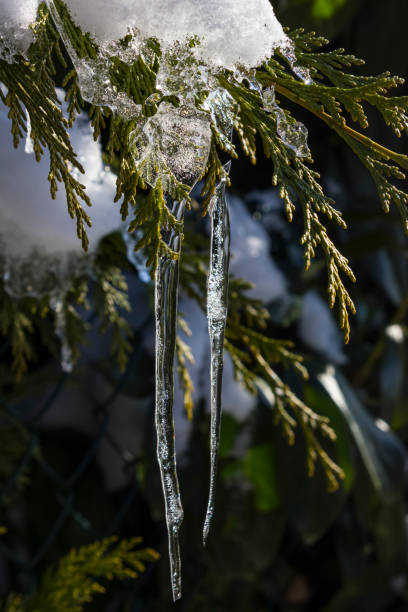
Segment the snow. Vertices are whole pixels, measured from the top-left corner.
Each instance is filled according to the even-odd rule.
[[[17,50],[24,52],[27,50],[33,39],[33,34],[29,27],[36,19],[39,0],[26,0],[22,1],[10,0],[1,0],[0,5],[0,57],[9,61]]]
[[[344,345],[341,333],[338,328],[331,312],[325,301],[321,299],[315,291],[309,289],[304,296],[301,315],[298,326],[298,332],[301,339],[308,347],[318,352],[332,363],[336,365],[341,365],[348,362],[343,350]]]
[[[198,52],[202,59],[210,64],[231,68],[239,64],[249,67],[259,65],[278,46],[287,40],[281,25],[276,18],[269,0],[212,0],[123,0],[65,0],[76,23],[85,31],[90,32],[100,44],[116,41],[123,37],[129,32],[129,28],[137,28],[144,37],[158,37],[165,47],[170,47],[177,41],[181,42],[194,36],[198,36],[201,42]]]
[[[47,153],[40,163],[36,162],[34,156],[25,154],[23,144],[16,151],[13,147],[10,129],[11,124],[7,116],[6,107],[1,107],[0,112],[0,183],[2,187],[0,194],[0,236],[9,254],[26,255],[33,248],[38,248],[43,252],[52,253],[81,252],[81,244],[76,235],[75,221],[68,216],[64,185],[60,183],[56,200],[51,199],[47,177],[49,169],[49,158]],[[115,189],[115,177],[111,171],[105,169],[102,159],[100,145],[94,142],[87,116],[82,113],[71,132],[71,140],[81,162],[85,168],[86,174],[80,175],[80,182],[86,185],[88,194],[94,205],[90,208],[84,205],[92,220],[92,228],[88,228],[91,249],[96,248],[99,238],[122,225],[118,206],[113,204]]]
[[[231,228],[232,233],[231,244],[232,252],[230,266],[230,273],[235,276],[242,277],[253,283],[254,287],[248,291],[248,295],[267,303],[283,298],[287,293],[287,285],[284,275],[270,256],[270,238],[264,227],[251,217],[241,199],[232,195],[230,206]]]

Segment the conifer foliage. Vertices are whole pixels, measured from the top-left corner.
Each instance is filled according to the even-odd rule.
[[[27,596],[11,594],[1,609],[5,612],[79,612],[99,594],[105,593],[106,588],[103,584],[107,581],[133,579],[137,578],[146,568],[146,563],[155,561],[160,557],[153,549],[147,548],[143,549],[139,547],[141,539],[135,538],[118,542],[116,537],[111,537],[80,548],[71,550],[68,554],[60,560],[57,566],[49,569],[44,575],[37,589],[31,594]]]
[[[354,128],[355,123],[364,131],[368,124],[365,106],[373,106],[398,137],[408,130],[408,97],[391,97],[388,91],[401,84],[401,79],[385,73],[375,77],[354,75],[352,71],[364,62],[341,50],[323,51],[327,41],[314,34],[297,30],[287,33],[294,42],[297,62],[310,71],[311,82],[306,83],[297,78],[285,56],[278,51],[255,72],[256,82],[265,88],[274,87],[279,107],[289,125],[296,123],[294,117],[284,106],[286,99],[306,109],[323,121],[344,140],[366,167],[375,182],[383,208],[387,213],[391,205],[398,206],[405,229],[408,233],[408,195],[401,186],[408,168],[408,157],[387,149]],[[203,184],[203,209],[205,213],[218,181],[224,172],[220,157],[225,153],[234,159],[242,151],[255,164],[259,139],[264,153],[271,161],[272,184],[278,187],[289,221],[299,212],[304,218],[304,232],[300,239],[304,247],[306,269],[321,247],[327,266],[329,304],[338,307],[340,323],[347,342],[350,332],[349,315],[356,310],[346,280],[356,280],[348,261],[331,239],[328,226],[333,222],[345,229],[346,225],[332,198],[326,197],[311,156],[298,157],[278,135],[276,114],[266,111],[259,88],[253,87],[250,78],[239,80],[229,70],[218,74],[218,87],[233,99],[234,140],[221,129],[222,122],[215,112],[209,113],[213,138]],[[35,155],[39,162],[46,148],[50,153],[49,183],[53,197],[61,183],[65,190],[69,215],[75,220],[77,233],[85,251],[88,246],[86,227],[91,223],[90,201],[76,174],[84,171],[72,148],[67,131],[83,104],[76,73],[66,56],[63,44],[43,2],[34,26],[35,38],[26,58],[19,56],[10,64],[0,59],[1,101],[8,107],[15,147],[19,145],[27,129],[26,110],[30,118]],[[245,282],[233,279],[230,290],[230,314],[226,336],[226,349],[230,352],[237,375],[251,392],[256,392],[258,379],[265,381],[274,393],[277,417],[291,442],[296,422],[300,424],[307,440],[309,473],[313,472],[315,462],[319,461],[325,470],[330,488],[335,489],[342,472],[323,450],[316,434],[317,429],[332,439],[334,435],[327,422],[304,405],[270,367],[275,363],[293,365],[303,377],[307,373],[299,358],[287,343],[273,340],[268,332],[267,315],[260,304],[247,298]],[[138,233],[137,249],[143,249],[154,276],[159,255],[167,248],[161,232],[170,228],[183,238],[183,223],[172,216],[164,204],[166,195],[190,202],[190,188],[182,183],[165,167],[159,168],[159,177],[154,187],[148,186],[135,162],[130,135],[137,127],[136,120],[117,117],[105,106],[87,105],[95,139],[105,135],[107,160],[117,172],[116,202],[120,202],[122,217],[130,220],[129,231]],[[130,66],[113,57],[109,76],[116,88],[142,107],[145,117],[154,115],[163,101],[178,106],[178,98],[161,97],[155,83],[161,59],[160,44],[151,38],[149,60],[141,58]],[[5,296],[0,314],[2,332],[8,335],[13,347],[16,372],[22,375],[32,354],[29,338],[33,323],[26,311],[38,313],[42,310],[24,301],[13,305]],[[117,356],[123,367],[127,355],[129,331],[114,306],[127,308],[124,282],[118,269],[110,267],[108,275],[102,270],[96,283],[101,289],[100,309],[108,323],[116,325]],[[196,250],[186,243],[180,280],[185,290],[203,306],[207,260]],[[97,50],[96,44],[74,24],[63,1],[54,2],[78,57],[94,59]],[[181,383],[186,395],[186,409],[191,413],[191,385],[185,363],[191,358],[187,346],[179,341],[177,348]],[[68,104],[68,117],[63,116],[55,91],[56,66],[64,75],[63,83]],[[197,108],[205,111],[208,92],[200,92],[195,101]],[[81,341],[80,333],[71,340],[73,347]]]

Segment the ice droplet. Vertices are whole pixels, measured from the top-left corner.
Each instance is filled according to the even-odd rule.
[[[291,68],[293,72],[304,84],[309,85],[313,83],[309,70],[299,64],[295,54],[295,47],[293,42],[289,39],[288,39],[279,46],[279,50],[289,63]]]
[[[176,337],[179,271],[179,262],[171,257],[168,252],[164,252],[159,258],[156,274],[155,291],[156,353],[156,401],[155,418],[157,438],[157,454],[165,503],[166,522],[167,526],[172,589],[174,602],[181,597],[181,563],[178,534],[183,518],[183,512],[176,469],[176,459],[173,412],[174,390],[174,374],[173,369]],[[167,232],[163,233],[163,238],[171,251],[179,252],[181,247],[179,235],[172,228]],[[183,218],[185,206],[185,202],[169,201],[170,212],[179,220]]]
[[[209,211],[211,219],[211,242],[210,265],[207,283],[207,313],[210,342],[211,358],[210,384],[211,388],[211,459],[209,496],[203,531],[203,543],[205,547],[213,516],[218,459],[222,410],[221,396],[222,390],[223,358],[225,331],[228,307],[228,282],[230,250],[230,231],[229,216],[226,195],[226,181],[230,169],[231,161],[224,166],[224,173],[218,185],[211,201]]]
[[[277,133],[286,146],[295,152],[297,157],[309,157],[310,153],[307,141],[308,137],[308,131],[306,127],[303,123],[296,121],[292,123],[289,122],[284,112],[278,105],[275,98],[275,91],[273,87],[269,87],[263,91],[262,95],[264,108],[268,112],[275,113],[277,124]]]

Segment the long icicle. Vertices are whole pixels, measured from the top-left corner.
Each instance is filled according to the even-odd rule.
[[[230,231],[229,216],[226,198],[226,183],[231,163],[229,161],[224,167],[224,174],[220,181],[210,204],[211,230],[211,242],[210,265],[207,283],[207,313],[211,355],[211,370],[210,374],[211,388],[211,456],[209,497],[203,530],[203,545],[206,545],[214,511],[215,494],[222,412],[221,394],[222,390],[223,359],[224,339],[228,305],[228,282],[230,250]]]
[[[156,402],[155,417],[157,437],[157,454],[165,502],[166,520],[169,544],[169,552],[173,601],[178,600],[181,596],[181,563],[178,534],[183,518],[183,512],[176,469],[176,460],[173,413],[174,387],[174,377],[173,368],[175,351],[179,273],[179,262],[165,252],[160,256],[156,273],[155,290],[156,352]],[[174,230],[170,230],[165,238],[168,247],[173,251],[181,251],[180,238]],[[185,202],[170,202],[171,213],[179,220],[184,216]]]

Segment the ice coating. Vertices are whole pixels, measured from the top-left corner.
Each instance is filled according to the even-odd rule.
[[[24,0],[24,2],[13,0],[1,0],[0,5],[0,58],[10,62],[18,51],[25,53],[33,40],[33,34],[29,26],[36,20],[39,0]]]
[[[138,170],[149,185],[155,186],[157,179],[170,171],[178,180],[188,185],[192,185],[201,177],[205,170],[211,144],[211,132],[208,114],[186,106],[176,108],[170,104],[162,103],[155,115],[147,120],[142,131],[136,129],[130,136],[130,143],[134,153]]]
[[[270,113],[274,113],[276,117],[278,135],[287,147],[294,151],[297,157],[302,157],[306,158],[310,156],[308,144],[308,131],[306,127],[303,123],[296,121],[293,123],[289,123],[283,110],[277,105],[275,97],[275,91],[273,86],[264,90],[262,94],[264,110]]]
[[[55,25],[75,68],[77,74],[82,96],[85,100],[95,105],[104,105],[108,107],[115,113],[127,120],[137,118],[141,116],[141,105],[137,104],[132,100],[123,92],[119,92],[113,87],[109,75],[109,70],[110,66],[109,57],[117,54],[118,47],[111,48],[110,44],[106,48],[102,48],[95,59],[87,58],[80,58],[75,50],[69,37],[65,30],[63,22],[53,0],[45,0]],[[132,56],[129,61],[135,60],[137,56],[131,49]]]
[[[249,67],[259,65],[277,47],[287,39],[279,22],[276,18],[269,0],[172,0],[87,0],[65,0],[74,19],[83,30],[92,34],[100,44],[117,40],[128,34],[128,28],[137,28],[145,37],[158,37],[165,47],[197,35],[201,41],[197,53],[208,63],[229,68],[239,64]]]

